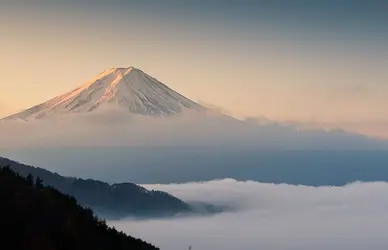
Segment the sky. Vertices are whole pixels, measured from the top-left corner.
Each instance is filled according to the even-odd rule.
[[[0,0],[0,30],[2,35],[0,41],[0,90],[0,117],[22,110],[77,87],[108,68],[135,66],[191,99],[220,107],[237,117],[254,116],[264,116],[274,120],[287,121],[291,120],[332,124],[345,124],[378,133],[385,131],[385,125],[376,126],[387,121],[388,65],[388,3],[384,1],[279,1],[238,1],[224,0],[204,1],[152,0],[132,1],[117,0],[107,1],[67,0]]]
[[[220,249],[229,250],[241,249],[248,250],[264,249],[283,250],[306,250],[310,249],[323,250],[327,249],[338,250],[387,249],[388,241],[385,234],[387,227],[388,217],[386,211],[388,201],[386,194],[388,187],[387,183],[379,182],[363,183],[359,182],[340,187],[324,186],[319,187],[297,186],[282,184],[268,184],[251,181],[241,182],[229,179],[208,182],[162,185],[149,185],[147,188],[167,191],[177,197],[189,202],[202,202],[231,207],[232,211],[211,216],[197,217],[180,217],[173,219],[145,220],[136,221],[130,220],[110,221],[109,224],[134,236],[139,237],[163,249],[179,250],[188,249],[190,244],[194,250]]]

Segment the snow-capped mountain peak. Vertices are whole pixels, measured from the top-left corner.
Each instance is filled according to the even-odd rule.
[[[75,113],[89,113],[104,108],[116,108],[136,114],[158,116],[179,114],[186,110],[190,110],[201,111],[206,109],[201,106],[176,92],[154,78],[134,67],[126,68],[113,68],[106,70],[87,83],[76,89],[19,113],[12,115],[7,119],[19,119],[26,120],[46,117],[56,115]]]

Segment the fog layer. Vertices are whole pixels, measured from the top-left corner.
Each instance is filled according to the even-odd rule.
[[[199,201],[231,206],[235,211],[220,214],[210,217],[194,217],[165,220],[133,221],[126,220],[109,222],[115,227],[133,235],[148,240],[164,249],[174,250],[187,249],[191,243],[196,250],[222,249],[227,250],[256,250],[261,249],[286,250],[341,250],[388,249],[388,239],[386,235],[388,228],[388,182],[353,183],[342,187],[320,187],[298,186],[282,184],[265,184],[251,181],[241,182],[229,179],[210,182],[163,185],[147,185],[147,187],[163,190],[187,201]]]

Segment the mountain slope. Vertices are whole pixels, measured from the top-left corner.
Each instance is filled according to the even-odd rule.
[[[53,188],[43,186],[37,179],[35,183],[32,178],[25,179],[20,176],[8,168],[0,168],[0,223],[2,230],[1,240],[2,249],[7,250],[15,249],[42,250],[67,249],[76,250],[92,249],[96,250],[121,249],[153,250],[157,248],[139,239],[136,239],[108,227],[104,221],[95,217],[92,210],[81,207],[73,197],[62,194]]]
[[[0,157],[0,166],[8,166],[25,177],[30,173],[34,178],[38,177],[42,179],[44,184],[53,187],[66,194],[73,196],[83,205],[91,208],[105,217],[114,218],[127,216],[144,217],[154,217],[171,216],[178,213],[191,212],[190,206],[184,202],[164,192],[158,191],[150,191],[144,188],[131,183],[126,183],[109,185],[103,182],[90,179],[86,180],[75,178],[64,177],[44,169],[34,167],[25,165]]]
[[[84,85],[74,90],[62,95],[56,97],[48,101],[6,118],[7,119],[16,119],[27,120],[37,118],[37,119],[55,115],[71,114],[78,113],[87,113],[99,110],[106,110],[116,109],[128,111],[129,113],[155,116],[168,115],[172,115],[184,112],[186,110],[201,111],[205,108],[181,95],[142,71],[133,67],[127,68],[113,68],[103,72]]]

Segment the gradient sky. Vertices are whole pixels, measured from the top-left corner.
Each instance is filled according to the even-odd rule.
[[[334,123],[374,123],[388,120],[388,1],[238,1],[216,0],[212,1],[150,0],[133,1],[115,0],[107,1],[61,0],[0,0],[0,66],[1,80],[0,117],[23,109],[75,88],[107,68],[134,66],[139,68],[195,101],[201,101],[218,106],[237,116],[264,116],[278,120],[295,120]]]

